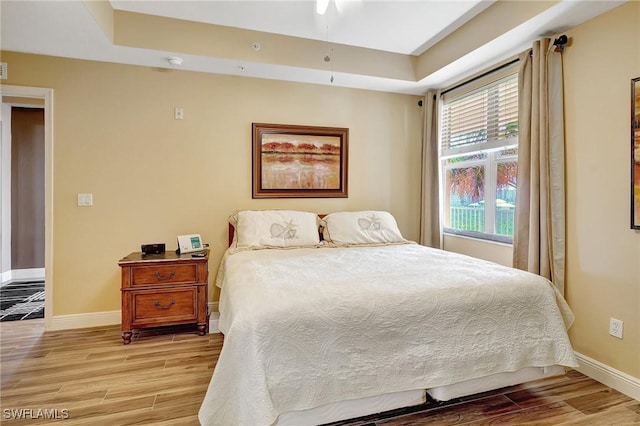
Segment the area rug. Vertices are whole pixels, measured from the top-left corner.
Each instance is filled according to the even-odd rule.
[[[28,282],[11,282],[3,285],[0,289],[0,321],[11,321],[44,318],[44,306],[45,300],[44,281],[30,281]]]

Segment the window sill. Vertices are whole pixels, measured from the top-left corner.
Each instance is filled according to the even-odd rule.
[[[450,228],[443,228],[443,234],[457,237],[481,241],[482,242],[490,243],[503,246],[512,247],[512,237],[493,234],[490,234],[472,231],[459,230]]]
[[[477,238],[452,234],[444,234],[443,239],[443,249],[449,251],[459,253],[503,265],[511,268],[513,264],[513,247],[508,244]]]

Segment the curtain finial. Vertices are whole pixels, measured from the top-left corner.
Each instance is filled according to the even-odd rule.
[[[561,52],[563,51],[565,46],[568,42],[568,37],[565,35],[561,35],[561,36],[555,39],[553,43],[554,48],[552,49],[556,52]]]

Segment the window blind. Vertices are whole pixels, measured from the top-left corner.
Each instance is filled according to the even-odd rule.
[[[441,157],[444,158],[471,152],[489,150],[517,144],[518,124],[518,74],[512,74],[481,87],[454,97],[445,98],[443,102],[442,115],[441,148]]]

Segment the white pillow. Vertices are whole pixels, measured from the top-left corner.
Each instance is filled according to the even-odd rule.
[[[311,246],[319,244],[319,217],[315,213],[285,210],[241,210],[232,215],[229,221],[235,228],[233,248],[257,248],[280,247]]]
[[[326,241],[341,245],[381,244],[392,243],[406,243],[399,230],[395,219],[389,212],[383,211],[358,211],[354,212],[341,212],[329,214],[322,219],[321,224],[323,227],[323,236]]]

